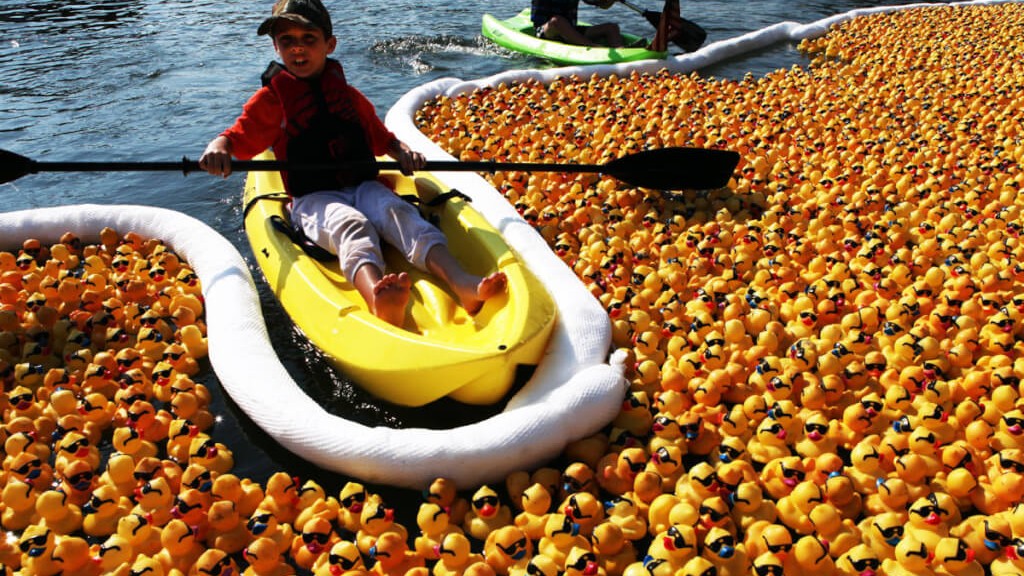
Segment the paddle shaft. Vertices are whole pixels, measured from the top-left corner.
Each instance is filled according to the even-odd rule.
[[[47,172],[97,172],[120,171],[179,171],[185,174],[202,170],[197,162],[186,159],[177,162],[159,161],[122,162],[118,161],[98,162],[85,161],[81,162],[35,161],[29,166],[28,173]],[[483,172],[510,171],[588,173],[599,173],[605,170],[606,166],[591,164],[563,164],[516,162],[472,161],[427,161],[424,170],[436,171]],[[287,161],[263,160],[240,161],[234,160],[231,165],[233,171],[309,171],[332,170],[358,167],[358,164],[319,163],[307,163]],[[400,164],[396,161],[377,161],[377,167],[386,170],[400,170]]]
[[[631,185],[645,188],[675,190],[691,188],[706,189],[722,187],[728,182],[739,160],[739,155],[733,151],[697,148],[669,148],[641,151],[600,164],[568,164],[521,162],[472,161],[427,161],[423,169],[438,172],[482,172],[513,171],[536,172],[593,173],[605,174]],[[180,162],[74,161],[38,161],[4,150],[0,150],[0,183],[6,183],[25,175],[41,172],[177,171],[187,174],[194,171],[202,171],[198,162],[183,158]],[[363,168],[368,164],[268,160],[232,161],[232,171],[334,171]],[[400,163],[393,161],[376,161],[374,166],[379,169],[401,169]]]

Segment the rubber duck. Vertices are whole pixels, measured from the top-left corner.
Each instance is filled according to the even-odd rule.
[[[448,515],[442,507],[435,503],[425,502],[420,505],[416,519],[420,534],[414,539],[414,547],[417,554],[427,561],[438,560],[438,546],[445,535],[452,532],[462,532],[457,526],[451,526]]]
[[[675,487],[676,496],[696,507],[705,500],[719,493],[720,487],[715,470],[710,464],[702,460],[689,469],[688,473],[681,476]]]
[[[184,574],[188,573],[204,549],[191,526],[181,519],[173,518],[161,529],[160,540],[162,548],[154,557],[163,567],[165,572],[177,570]]]
[[[190,441],[188,463],[197,463],[216,473],[221,474],[229,472],[234,465],[233,453],[223,444],[215,441],[204,433],[199,433]]]
[[[752,477],[756,477],[750,456],[746,449],[746,444],[743,440],[736,436],[725,435],[720,444],[715,447],[710,455],[710,460],[716,467],[724,464],[741,463],[746,463]]]
[[[47,461],[30,452],[22,452],[4,462],[3,469],[6,473],[8,482],[14,481],[23,482],[28,485],[30,490],[37,494],[49,488],[53,483],[53,469]]]
[[[186,419],[176,418],[168,425],[168,435],[165,442],[165,450],[168,457],[179,463],[187,463],[192,440],[201,432],[200,428],[191,421]]]
[[[949,529],[950,521],[953,517],[953,513],[944,502],[940,501],[940,496],[936,493],[932,493],[925,497],[919,498],[912,503],[908,510],[908,523],[905,530],[906,536],[910,536],[923,543],[930,550],[934,550],[940,538],[949,537]],[[959,511],[954,512],[959,518]]]
[[[262,485],[248,478],[242,479],[231,473],[222,473],[214,476],[210,494],[214,501],[221,500],[230,500],[235,503],[238,514],[244,518],[250,517],[265,497]]]
[[[779,499],[776,505],[779,520],[799,535],[807,535],[815,530],[809,516],[812,509],[824,504],[824,494],[821,486],[811,481],[806,480],[797,484],[789,494]]]
[[[160,528],[154,526],[148,516],[132,512],[118,519],[116,534],[129,542],[135,555],[153,556],[161,549],[160,538]]]
[[[936,574],[949,575],[981,576],[986,572],[975,556],[975,552],[961,538],[951,537],[941,538],[933,553]]]
[[[294,535],[293,529],[290,524],[279,521],[274,514],[260,506],[249,518],[246,523],[246,527],[254,541],[260,539],[269,539],[277,544],[279,554],[286,554],[291,547]]]
[[[156,409],[152,403],[146,400],[135,400],[128,408],[126,413],[127,425],[136,430],[142,439],[154,443],[160,443],[165,442],[168,436],[170,424],[174,419],[174,415],[165,409]]]
[[[206,549],[199,557],[196,561],[191,573],[198,574],[202,574],[232,576],[239,574],[240,570],[233,557],[229,555],[226,551],[217,549]]]
[[[291,546],[290,557],[298,569],[311,570],[317,559],[333,547],[340,539],[333,529],[332,523],[327,519],[320,517],[314,517],[307,522],[300,533],[294,536]]]
[[[356,534],[356,543],[362,553],[368,555],[370,549],[381,535],[388,532],[396,532],[406,539],[408,536],[406,528],[401,524],[394,521],[394,510],[386,505],[383,500],[379,498],[369,498],[364,505],[360,517],[360,527]]]
[[[802,437],[796,441],[794,448],[797,454],[805,458],[814,458],[824,454],[834,454],[838,446],[838,429],[835,422],[819,411],[814,411],[807,415],[804,420]]]
[[[784,525],[762,521],[752,524],[744,536],[744,545],[748,555],[757,558],[765,554],[775,555],[783,562],[793,547],[793,539],[789,530]]]
[[[825,487],[824,491],[828,501],[839,509],[842,515],[847,518],[860,518],[863,507],[863,498],[856,490],[850,478],[842,472],[837,471],[829,474],[824,483]]]
[[[180,519],[189,524],[196,534],[197,539],[205,540],[208,526],[207,514],[211,501],[208,495],[195,488],[183,487],[174,498],[171,514],[173,518]]]
[[[633,391],[626,397],[618,414],[612,421],[612,427],[626,430],[635,436],[644,436],[650,432],[653,421],[653,415],[650,400],[645,391]]]
[[[855,545],[863,542],[861,531],[852,519],[843,516],[839,509],[827,501],[812,508],[808,516],[814,531],[818,538],[827,543],[829,548],[829,553],[833,558],[837,558]]]
[[[570,495],[557,507],[576,524],[579,525],[579,533],[588,538],[595,527],[604,520],[605,514],[603,505],[594,495],[588,492],[581,492]]]
[[[1003,413],[996,424],[994,432],[990,442],[991,447],[993,451],[1000,451],[1006,449],[1024,449],[1024,410],[1016,408]]]
[[[187,349],[180,343],[172,341],[165,346],[161,356],[160,361],[169,364],[174,370],[180,374],[191,377],[199,373],[200,367],[196,357],[188,353]]]
[[[432,569],[432,575],[437,576],[461,576],[466,567],[472,563],[483,559],[482,555],[472,553],[469,539],[461,532],[451,532],[444,534],[439,542],[435,553],[437,560]]]
[[[225,551],[232,554],[240,551],[252,541],[252,537],[236,508],[235,502],[228,500],[219,500],[211,503],[206,511],[206,518],[205,522],[206,528],[204,540],[207,546]]]
[[[61,573],[64,564],[54,556],[57,545],[55,534],[47,527],[36,524],[31,524],[24,529],[18,539],[18,548],[22,551],[21,558],[21,571],[25,574],[34,574],[51,576]]]
[[[171,510],[175,494],[167,479],[162,476],[156,476],[137,488],[135,498],[135,506],[131,512],[146,516],[154,526],[163,527],[172,517]]]
[[[806,468],[803,460],[795,455],[771,460],[761,472],[760,477],[765,492],[773,499],[777,501],[791,492],[801,482],[806,478]]]
[[[101,484],[93,492],[90,498],[81,509],[84,516],[82,523],[82,528],[86,535],[94,537],[109,536],[117,530],[117,524],[120,518],[127,514],[132,508],[132,501],[126,496],[121,495],[114,486]]]
[[[158,454],[159,450],[156,443],[144,439],[135,428],[126,426],[114,429],[111,440],[113,447],[118,453],[130,456],[133,460],[137,460],[148,457],[154,457]]]
[[[63,473],[59,475],[56,489],[64,491],[68,496],[68,502],[80,507],[88,501],[97,483],[97,475],[86,460],[74,460],[65,466]]]
[[[370,570],[383,576],[400,576],[404,575],[414,568],[422,568],[424,564],[424,559],[420,557],[413,551],[409,550],[406,540],[400,534],[393,532],[386,532],[379,537],[370,552],[369,557],[376,562]]]
[[[607,574],[597,560],[596,554],[588,548],[573,547],[570,551],[566,559],[566,564],[564,572],[565,576],[607,576]]]
[[[750,559],[747,557],[745,547],[737,542],[736,535],[722,528],[714,527],[707,531],[704,537],[700,555],[713,564],[721,576],[737,576],[750,573]]]
[[[631,540],[627,539],[620,526],[611,522],[603,522],[596,527],[590,537],[592,548],[599,566],[610,576],[620,576],[629,565],[637,561],[637,551]]]
[[[213,425],[216,418],[201,401],[198,395],[190,391],[178,391],[173,395],[170,405],[170,413],[177,419],[185,419],[191,422],[201,431],[208,431]]]
[[[741,482],[729,497],[729,501],[732,507],[731,513],[734,522],[738,529],[745,532],[755,523],[762,522],[770,524],[776,522],[778,515],[775,502],[769,499],[764,498],[764,494],[758,482]]]
[[[539,553],[534,555],[527,564],[525,568],[516,568],[509,571],[510,576],[524,576],[528,574],[536,576],[559,576],[562,572],[552,559]]]
[[[52,559],[61,566],[61,573],[65,573],[86,576],[100,576],[99,566],[93,561],[89,543],[81,537],[64,535],[57,539]]]
[[[354,576],[365,576],[370,573],[365,568],[362,557],[354,543],[346,540],[339,540],[329,549],[328,553],[320,556],[313,566],[313,576],[339,576],[343,575]]]
[[[911,536],[906,536],[895,546],[893,559],[885,559],[880,562],[883,573],[899,576],[916,576],[920,575],[927,576],[936,574],[931,568],[932,560],[932,553],[924,543]],[[849,566],[848,570],[859,566],[845,557],[840,557],[840,566]],[[871,561],[860,555],[855,558],[860,559],[861,565],[867,564]]]
[[[545,529],[545,536],[537,543],[537,552],[551,558],[559,567],[564,567],[565,559],[568,553],[574,546],[589,547],[589,540],[579,535],[579,527],[566,515],[559,512],[553,512],[549,516]]]
[[[99,468],[101,458],[99,450],[95,445],[90,444],[87,438],[81,433],[71,431],[66,434],[56,446],[54,465],[54,470],[60,475],[71,462],[78,461],[85,462],[90,470],[95,471]]]
[[[1005,514],[990,515],[986,514],[976,514],[966,518],[961,522],[950,529],[950,535],[961,539],[973,551],[976,560],[984,566],[989,565],[997,558],[1013,548],[1013,532]]]
[[[483,550],[484,561],[493,569],[496,574],[505,575],[518,568],[525,568],[534,553],[533,544],[523,531],[514,525],[505,525],[491,531],[484,543]],[[585,538],[575,536],[588,547],[589,543]],[[545,541],[541,540],[538,551]],[[555,540],[549,540],[549,544],[554,544]],[[551,557],[557,562],[559,558]],[[556,534],[556,539],[560,536]]]
[[[332,496],[328,496],[322,486],[311,479],[304,482],[298,490],[298,500],[297,505],[299,512],[292,524],[295,529],[300,530],[307,521],[315,517],[321,517],[332,523],[337,519],[340,503]]]
[[[135,461],[130,455],[119,453],[113,453],[108,456],[105,468],[99,479],[99,486],[110,486],[118,496],[131,497],[137,485],[137,481],[134,477]]]
[[[293,523],[300,512],[299,479],[284,472],[276,472],[267,479],[265,490],[265,496],[259,507],[274,514],[278,521],[284,523]]]
[[[638,507],[632,499],[626,496],[616,496],[604,502],[606,522],[601,524],[613,524],[619,527],[624,538],[632,542],[639,540],[647,535],[647,523],[645,519],[646,515],[641,515]]]
[[[338,522],[341,528],[353,534],[354,534],[360,529],[360,518],[364,504],[366,503],[368,495],[364,486],[357,482],[349,481],[340,489],[338,500],[340,507],[338,513]]]
[[[599,495],[600,489],[596,480],[596,475],[592,467],[582,462],[572,462],[562,472],[556,483],[553,491],[551,484],[539,470],[532,475],[531,479],[545,487],[553,497],[557,496],[558,500],[563,500],[573,493],[582,492],[588,492],[596,496]]]
[[[664,445],[651,452],[649,460],[645,468],[645,472],[654,473],[661,481],[662,488],[666,490],[673,489],[684,472],[684,468],[682,464],[683,452],[679,447],[672,445]],[[634,492],[637,488],[637,482],[634,478]]]
[[[166,573],[161,563],[151,556],[143,554],[136,557],[134,561],[130,565],[129,574],[151,574],[154,576],[164,576]]]
[[[208,339],[199,326],[195,324],[188,324],[179,329],[177,337],[185,348],[189,356],[195,359],[205,358],[208,354],[209,345]]]
[[[674,525],[666,531],[655,536],[648,550],[648,554],[651,558],[663,560],[674,570],[681,570],[686,562],[698,555],[698,545],[696,532],[691,526],[683,525]]]
[[[23,530],[30,525],[38,523],[39,515],[35,508],[39,493],[33,489],[32,485],[17,479],[9,479],[0,494],[0,524],[5,529],[11,531]],[[26,457],[36,458],[27,454]]]
[[[131,563],[135,559],[136,554],[130,542],[125,538],[115,533],[109,536],[101,543],[93,544],[90,549],[91,560],[102,574],[126,575],[130,569]]]
[[[499,527],[510,524],[512,520],[511,510],[507,507],[502,505],[496,492],[487,485],[482,485],[474,494],[471,500],[471,508],[464,519],[463,528],[467,535],[480,541],[485,541],[489,533]]]
[[[243,557],[249,565],[243,572],[243,576],[289,576],[295,573],[295,569],[287,563],[278,543],[269,537],[257,537],[243,551]]]
[[[82,529],[82,509],[68,501],[68,494],[55,490],[48,490],[36,497],[36,510],[39,514],[40,521],[56,534],[60,536],[66,536]],[[93,499],[97,495],[94,490]]]
[[[830,545],[815,535],[806,535],[798,539],[793,546],[792,553],[787,556],[784,565],[785,573],[800,573],[830,576],[837,574],[837,571],[834,560],[830,555]]]
[[[169,459],[164,459],[152,457],[150,458],[143,458],[137,461],[133,475],[138,481],[140,487],[150,480],[159,477],[164,478],[172,491],[176,492],[180,490],[183,471],[179,464]]]
[[[543,535],[548,513],[550,512],[552,503],[551,495],[541,483],[534,483],[521,492],[521,511],[514,517],[514,524],[520,528],[532,541],[538,541]]]
[[[4,442],[4,448],[5,456],[3,459],[3,470],[10,470],[11,464],[17,456],[24,452],[34,456],[40,461],[49,461],[51,454],[51,450],[49,445],[43,442],[37,441],[38,433],[34,430],[26,432],[18,432],[9,434]]]
[[[678,424],[682,433],[682,437],[685,441],[685,449],[686,453],[703,456],[709,455],[721,441],[722,437],[713,424],[712,420],[716,421],[721,418],[721,413],[714,413],[702,414],[700,408],[696,407],[683,412],[678,419]]]

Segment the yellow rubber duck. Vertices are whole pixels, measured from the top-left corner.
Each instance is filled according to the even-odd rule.
[[[245,576],[288,576],[295,574],[295,570],[286,560],[277,542],[267,537],[258,537],[243,550],[243,557],[249,566],[241,573]]]
[[[482,485],[474,494],[470,500],[471,506],[465,517],[462,527],[467,535],[479,541],[485,541],[490,533],[497,528],[511,524],[512,520],[511,510],[502,504],[497,493],[487,485]]]
[[[55,534],[62,536],[69,535],[82,529],[83,523],[83,511],[88,512],[88,502],[84,510],[70,502],[67,494],[56,490],[49,490],[39,495],[35,503],[35,507],[41,522],[51,529]]]

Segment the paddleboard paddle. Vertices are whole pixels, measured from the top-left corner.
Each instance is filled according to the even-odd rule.
[[[492,172],[505,171],[586,173],[605,174],[632,186],[659,190],[715,189],[726,186],[739,161],[739,154],[734,151],[683,147],[670,147],[638,152],[601,164],[572,164],[476,161],[428,161],[423,169],[438,172]],[[179,171],[185,174],[201,170],[197,162],[185,158],[177,162],[81,162],[37,161],[0,148],[0,184],[11,182],[28,174],[43,172]],[[344,169],[352,164],[318,163],[304,163],[297,161],[252,160],[232,162],[232,171],[315,171]],[[399,162],[377,161],[378,169],[400,170]]]

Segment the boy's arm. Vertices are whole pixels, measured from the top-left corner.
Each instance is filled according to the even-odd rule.
[[[243,111],[234,124],[211,141],[207,146],[199,161],[199,166],[211,174],[227,176],[231,173],[231,157],[246,161],[270,147],[277,137],[281,124],[281,108],[275,95],[266,88],[260,88],[243,107]]]

